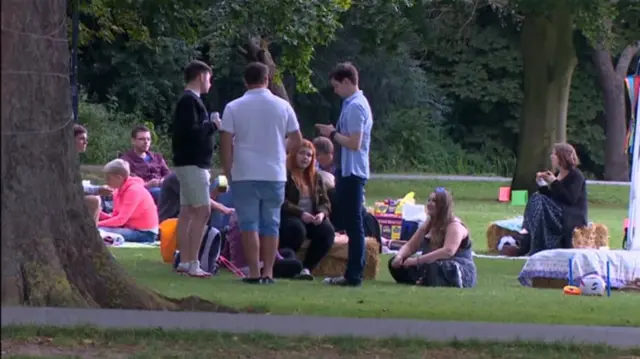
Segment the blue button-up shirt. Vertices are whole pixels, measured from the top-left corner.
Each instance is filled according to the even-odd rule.
[[[371,131],[373,123],[373,115],[368,101],[362,91],[358,91],[344,100],[339,120],[338,119],[337,130],[342,135],[349,136],[354,133],[362,133],[360,148],[356,150],[352,150],[341,146],[339,159],[341,174],[343,177],[354,175],[368,180],[370,173],[369,156],[371,136]]]

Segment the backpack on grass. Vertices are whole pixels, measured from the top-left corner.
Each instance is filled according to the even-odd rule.
[[[207,226],[199,251],[198,258],[200,262],[200,268],[204,271],[214,274],[216,274],[219,268],[218,260],[220,256],[222,248],[223,238],[222,233],[212,226]],[[173,267],[176,268],[180,262],[180,254],[179,250],[175,252]]]

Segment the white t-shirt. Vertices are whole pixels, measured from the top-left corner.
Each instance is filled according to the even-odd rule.
[[[223,113],[221,130],[234,135],[233,158],[231,173],[232,181],[286,181],[286,149],[285,140],[287,135],[299,130],[299,124],[293,108],[288,102],[272,94],[267,88],[250,89],[241,97],[227,104]]]

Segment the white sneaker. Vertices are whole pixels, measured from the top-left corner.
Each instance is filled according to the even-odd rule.
[[[191,267],[191,263],[187,262],[180,262],[177,266],[175,270],[178,273],[186,273],[190,271]]]
[[[212,274],[201,269],[200,266],[200,262],[198,261],[192,261],[191,264],[190,268],[187,273],[188,276],[192,277],[203,278],[207,278],[212,276]]]

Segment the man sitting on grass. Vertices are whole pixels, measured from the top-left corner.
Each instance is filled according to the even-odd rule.
[[[317,137],[313,140],[313,144],[316,150],[316,162],[317,168],[321,170],[329,173],[333,175],[335,170],[334,163],[334,146],[330,139],[326,137]]]
[[[151,141],[151,132],[146,126],[136,126],[131,133],[131,137],[132,149],[122,155],[121,158],[129,163],[132,175],[139,177],[144,180],[146,187],[151,194],[157,205],[160,194],[160,188],[163,180],[170,172],[165,160],[162,154],[150,151]]]
[[[100,186],[92,185],[88,182],[83,182],[84,202],[90,214],[97,224],[98,222],[102,201],[100,196],[108,197],[112,195],[113,190],[107,186]],[[88,143],[88,132],[86,128],[79,124],[74,124],[73,129],[74,131],[75,145],[77,153],[83,153],[86,151]]]

